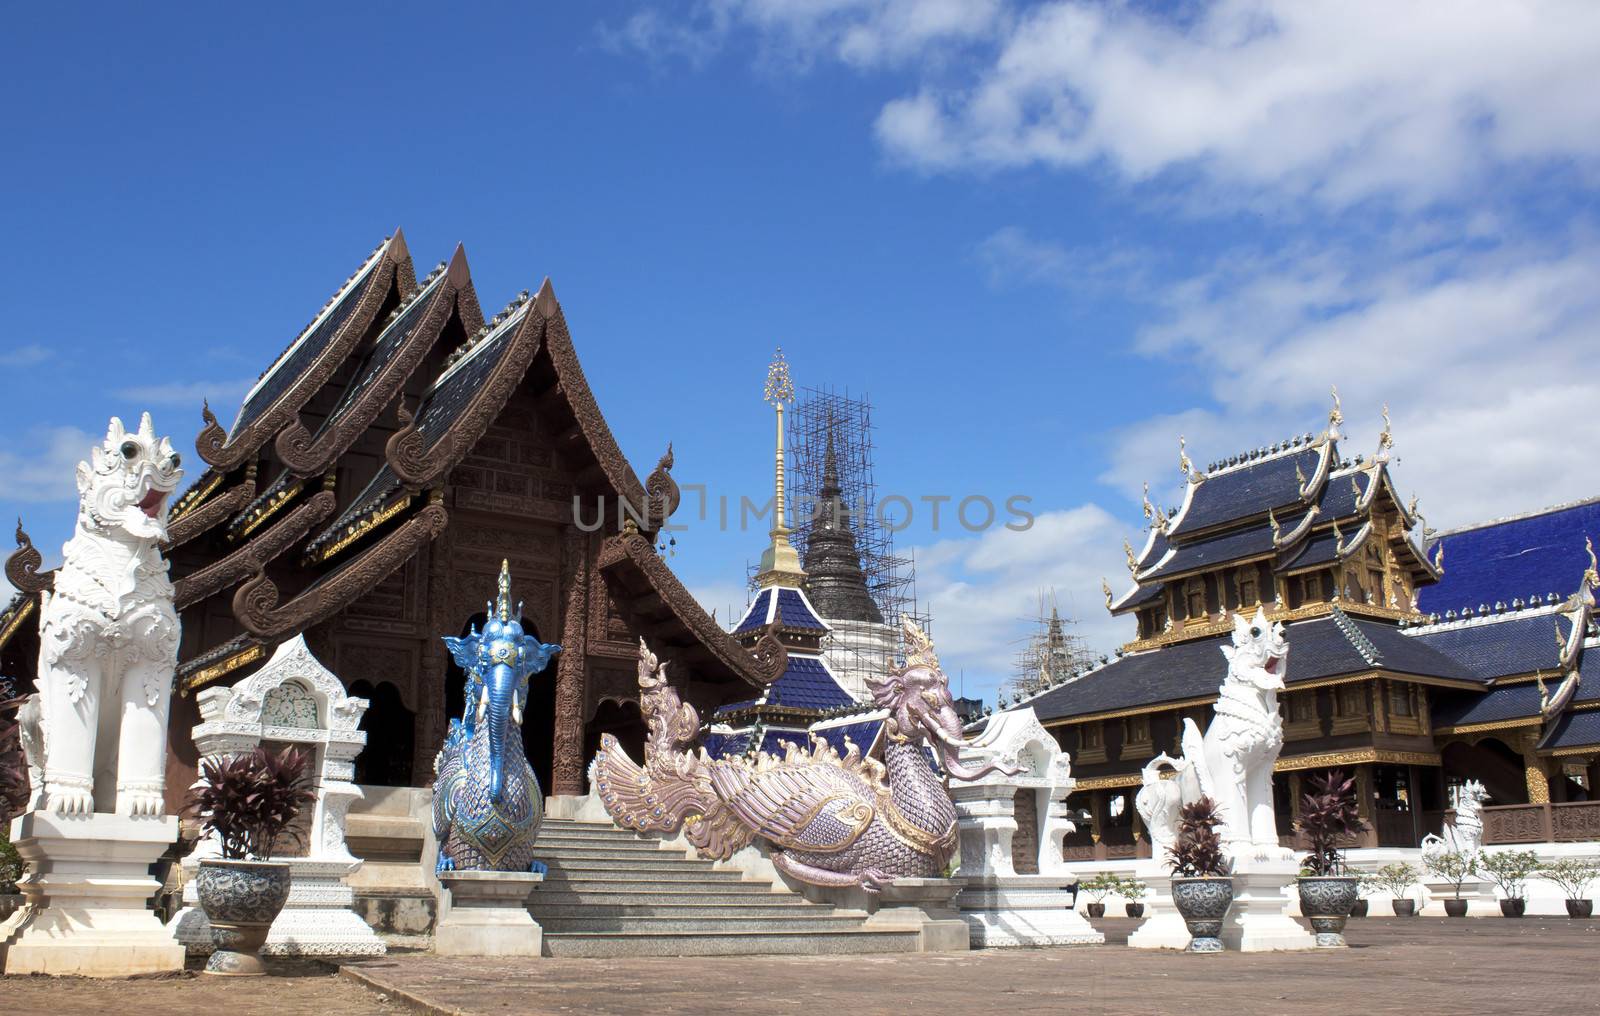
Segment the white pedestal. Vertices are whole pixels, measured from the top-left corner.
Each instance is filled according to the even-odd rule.
[[[970,931],[970,945],[974,948],[1011,947],[1030,947],[1104,944],[1104,936],[1073,909],[1073,877],[1058,875],[970,876],[956,903]]]
[[[12,822],[11,840],[32,869],[20,884],[26,904],[0,927],[0,970],[8,975],[37,974],[113,977],[183,970],[184,950],[169,935],[147,903],[160,886],[148,869],[178,837],[177,817],[134,817],[102,813],[85,816],[65,816],[34,810]]]
[[[1499,916],[1498,895],[1492,882],[1469,879],[1461,884],[1460,898],[1469,902],[1468,916]],[[1456,896],[1456,883],[1428,878],[1422,884],[1425,891],[1418,913],[1429,916],[1445,916],[1444,902]]]
[[[1164,865],[1145,867],[1141,865],[1135,874],[1147,887],[1148,893],[1145,901],[1147,918],[1130,936],[1127,945],[1132,948],[1186,950],[1191,942],[1191,936],[1184,920],[1175,907],[1170,888],[1171,877]]]
[[[968,925],[952,902],[967,883],[965,878],[904,878],[893,881],[875,895],[860,888],[821,887],[793,880],[785,880],[787,886],[811,901],[830,904],[840,909],[863,911],[870,915],[864,926],[876,930],[918,930],[920,952],[968,951],[971,947],[971,936]]]
[[[1316,947],[1315,936],[1287,914],[1291,902],[1297,898],[1296,880],[1299,869],[1294,861],[1238,862],[1232,876],[1235,896],[1220,936],[1225,948],[1245,952],[1310,950]]]
[[[539,957],[542,953],[542,930],[527,911],[527,899],[544,875],[524,872],[456,871],[440,873],[439,878],[448,895],[449,908],[434,929],[434,952],[439,955],[458,956],[520,956]]]
[[[279,956],[353,957],[385,955],[387,948],[374,929],[352,910],[355,893],[342,879],[361,863],[285,858],[291,869],[291,886],[288,900],[272,926],[261,954]],[[190,955],[209,955],[213,950],[209,923],[198,899],[196,875],[199,860],[191,856],[183,865],[187,878],[183,893],[183,907],[167,927]]]

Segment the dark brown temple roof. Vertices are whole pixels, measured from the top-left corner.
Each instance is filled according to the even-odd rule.
[[[644,634],[655,651],[690,661],[705,669],[763,688],[784,674],[788,657],[780,644],[766,635],[753,654],[727,633],[704,610],[663,561],[650,540],[631,530],[609,538],[603,546],[597,563],[616,604],[633,629]]]
[[[201,437],[214,464],[174,509],[172,546],[229,523],[205,548],[186,551],[201,566],[176,580],[180,607],[227,595],[242,634],[197,649],[178,668],[186,692],[264,658],[273,645],[339,612],[376,587],[446,529],[449,519],[447,481],[522,386],[527,383],[582,491],[623,497],[644,533],[621,539],[604,572],[622,613],[715,679],[763,683],[773,655],[744,649],[718,628],[660,559],[648,538],[678,505],[679,492],[670,475],[671,449],[643,484],[621,453],[582,371],[559,303],[547,279],[533,298],[525,292],[485,326],[463,252],[417,286],[398,234],[370,257],[252,391],[231,435],[210,427]],[[336,517],[335,466],[417,375],[452,316],[468,336],[413,408],[401,403],[401,429],[388,438],[377,473]],[[314,431],[301,422],[299,412],[328,384],[341,384],[327,417]],[[258,471],[272,480],[259,486]]]

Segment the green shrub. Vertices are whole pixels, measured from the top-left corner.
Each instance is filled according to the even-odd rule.
[[[9,840],[8,823],[0,822],[0,894],[16,893],[16,881],[22,877],[25,869],[24,862]]]
[[[1526,880],[1537,872],[1539,865],[1537,853],[1531,850],[1514,850],[1509,849],[1483,853],[1479,861],[1479,869],[1491,879],[1508,899],[1525,899]]]

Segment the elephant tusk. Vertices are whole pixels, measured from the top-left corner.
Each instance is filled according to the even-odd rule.
[[[489,697],[487,688],[484,688],[477,705],[476,720],[478,723],[482,723],[489,704]]]
[[[523,716],[521,706],[514,700],[511,707],[511,715],[514,723],[520,726],[523,721]]]

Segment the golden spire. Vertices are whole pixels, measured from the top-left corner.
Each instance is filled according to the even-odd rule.
[[[498,580],[497,596],[495,604],[495,616],[503,623],[509,622],[511,609],[509,564],[508,560],[503,559],[501,571]]]
[[[1113,601],[1113,594],[1111,589],[1107,580],[1103,576],[1102,581],[1102,591],[1105,601],[1106,607],[1108,610],[1112,607]]]
[[[770,546],[763,552],[758,582],[763,587],[782,585],[798,585],[806,578],[797,552],[790,544],[788,538],[791,531],[786,523],[785,490],[784,429],[783,417],[785,404],[793,400],[794,391],[786,361],[779,346],[768,369],[763,399],[774,407],[776,419],[776,432],[774,478],[774,512]]]

